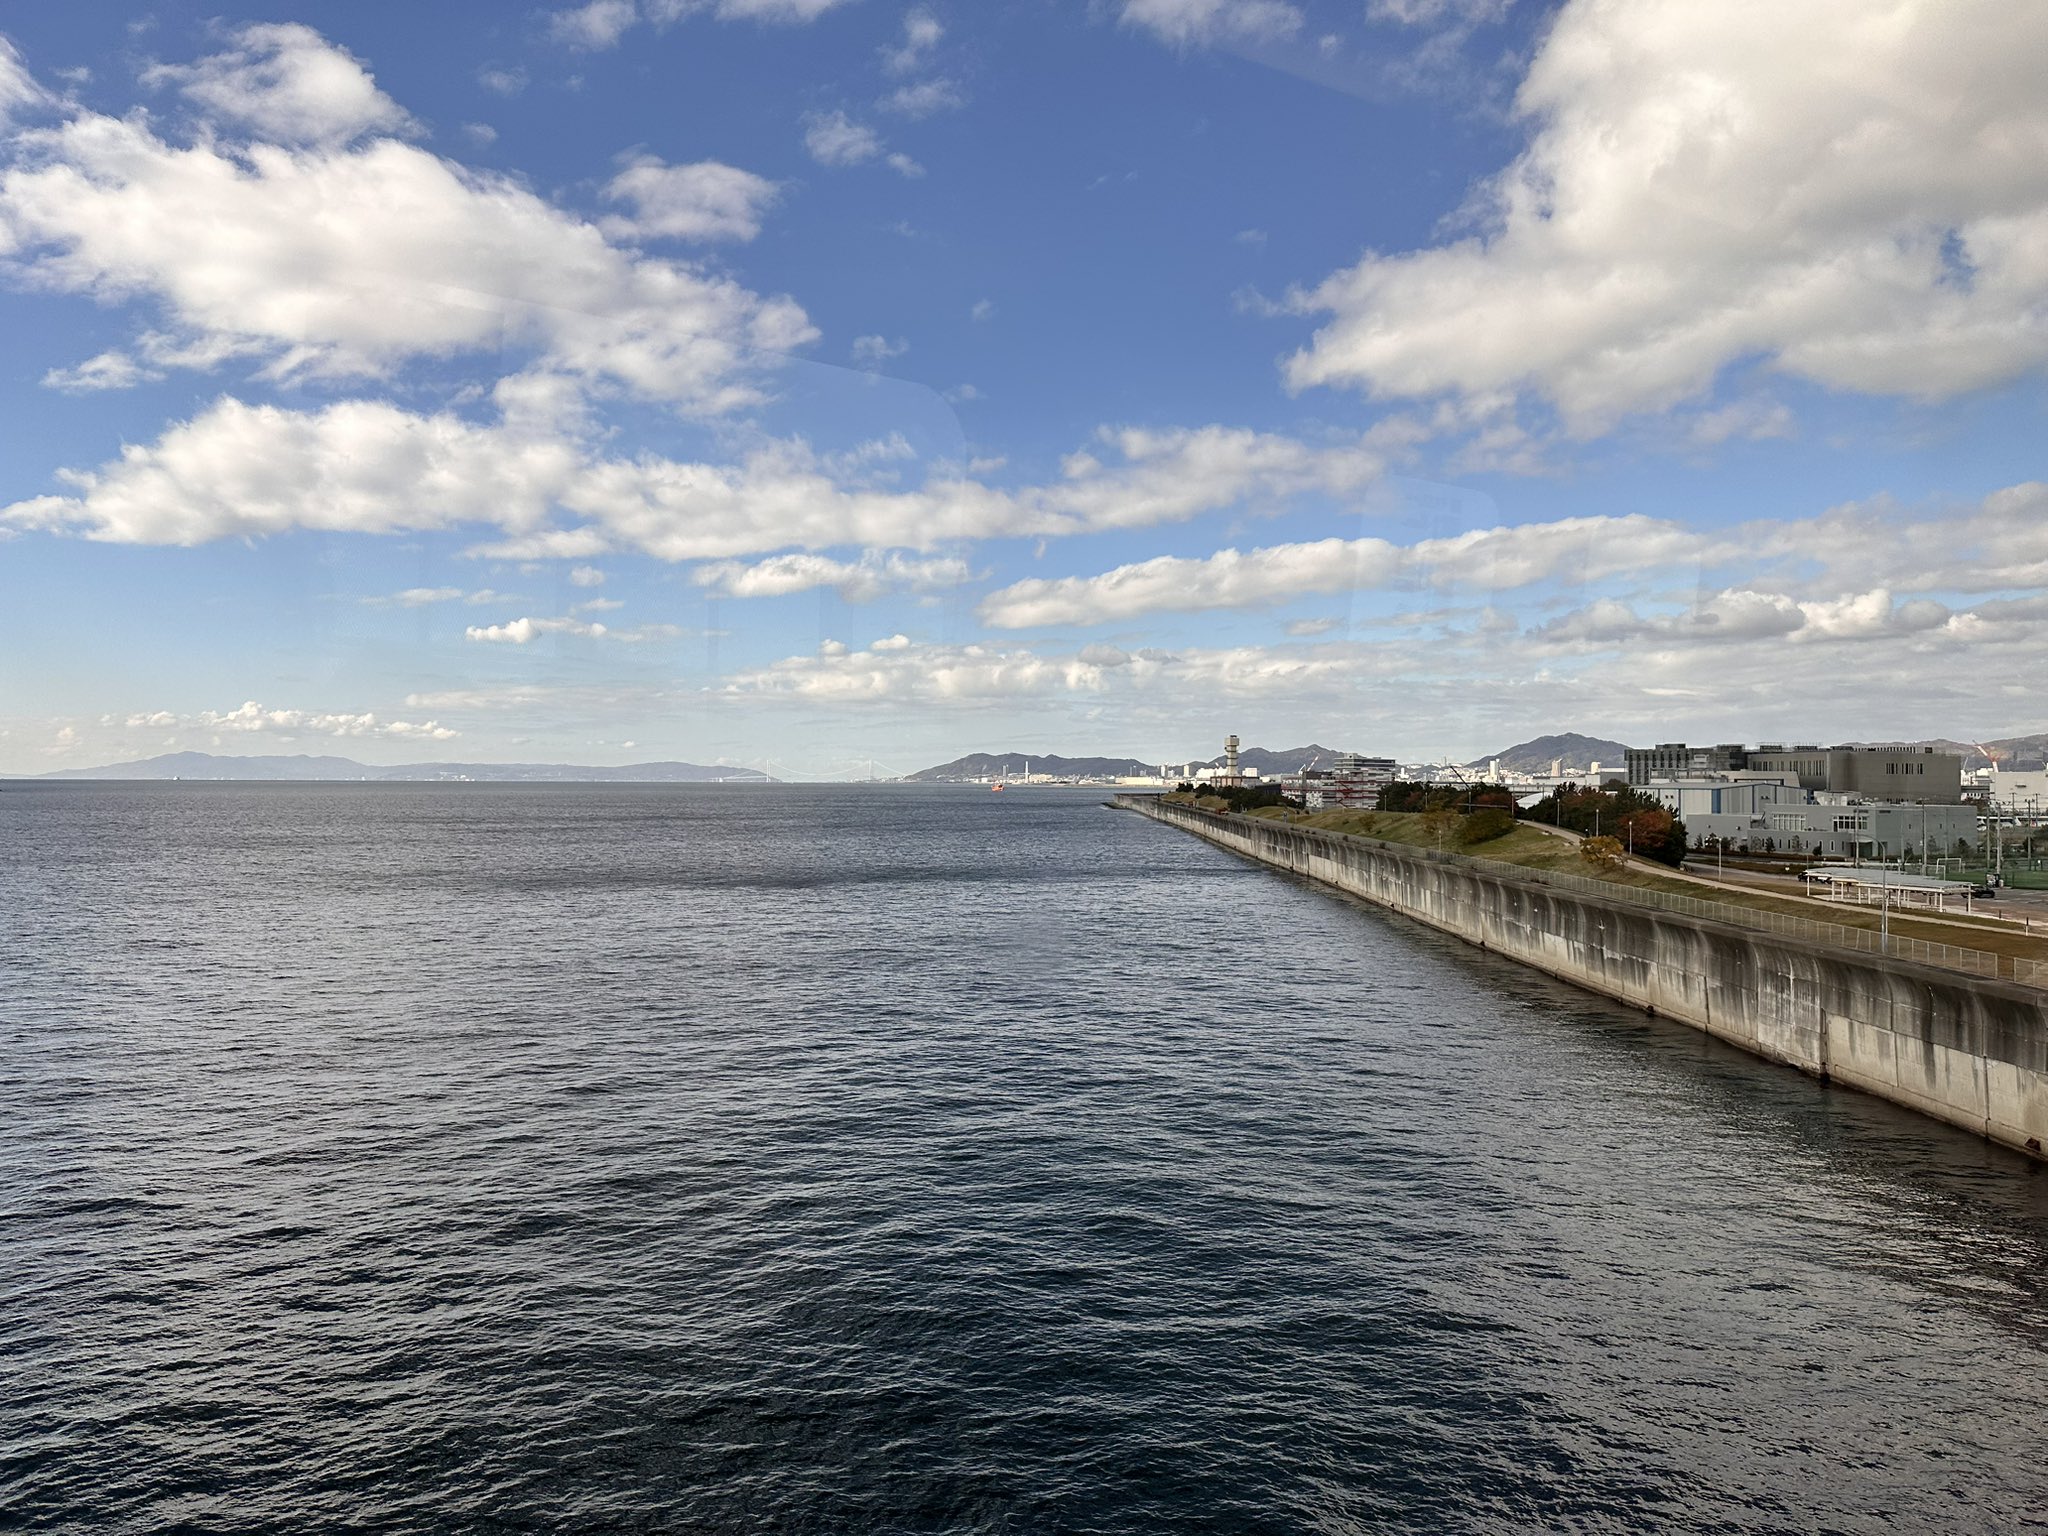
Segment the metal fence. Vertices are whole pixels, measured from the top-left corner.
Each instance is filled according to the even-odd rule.
[[[1818,921],[1758,908],[1647,889],[1561,871],[1547,871],[1487,858],[1389,842],[1360,834],[1336,833],[1282,823],[1278,826],[1305,836],[1345,843],[1362,843],[1407,857],[1475,869],[1518,886],[1557,889],[1620,903],[1764,931],[1781,937],[1868,954],[1879,954],[1996,979],[2007,979],[2048,989],[2048,962],[2026,960],[1981,950],[1880,933],[1874,929]],[[1178,805],[1157,807],[1169,815],[1186,815],[1228,827],[1234,818]]]

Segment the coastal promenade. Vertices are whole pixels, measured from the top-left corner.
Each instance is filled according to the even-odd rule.
[[[2048,990],[2031,983],[2035,968],[2000,971],[2000,956],[1894,939],[1887,953],[1871,952],[1868,932],[1753,912],[1472,858],[1256,818],[1205,811],[1150,795],[1118,795],[1112,802],[1275,868],[1314,879],[1619,1001],[1687,1023],[1770,1060],[1883,1097],[2041,1158],[2048,1139]]]

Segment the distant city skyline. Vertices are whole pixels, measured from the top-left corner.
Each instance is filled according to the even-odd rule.
[[[1074,756],[1324,741],[1410,760],[1467,759],[1555,730],[1633,741],[1987,739],[2048,730],[2048,498],[2042,365],[2048,358],[2048,14],[1972,1],[1699,6],[1680,0],[1149,0],[895,4],[874,0],[616,0],[515,10],[470,1],[433,7],[41,6],[0,21],[0,320],[10,340],[0,440],[0,773],[29,774],[176,752],[337,754],[364,761],[779,762],[827,777],[875,760],[904,772],[1022,739]]]

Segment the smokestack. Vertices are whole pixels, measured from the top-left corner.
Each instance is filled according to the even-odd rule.
[[[1236,734],[1226,736],[1224,773],[1227,777],[1234,778],[1239,775],[1239,739]]]

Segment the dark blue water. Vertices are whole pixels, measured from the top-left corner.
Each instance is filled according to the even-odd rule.
[[[73,1531],[1486,1532],[2011,1531],[2048,1524],[2048,1178],[2021,1159],[1857,1094],[1822,1087],[1076,795],[903,789],[7,786],[0,805],[0,1528]]]

